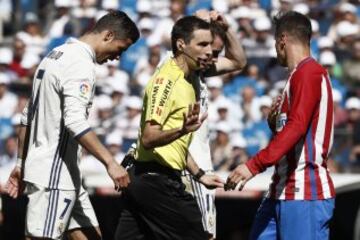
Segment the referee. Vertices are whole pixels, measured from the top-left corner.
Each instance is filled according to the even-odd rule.
[[[223,187],[223,182],[216,175],[205,175],[192,159],[187,161],[187,152],[192,137],[192,133],[198,129],[206,118],[206,114],[200,116],[200,107],[196,100],[194,85],[198,78],[198,72],[206,68],[212,53],[211,44],[213,39],[210,29],[209,23],[194,16],[180,18],[174,25],[171,36],[173,56],[159,65],[146,87],[144,98],[144,103],[141,121],[141,129],[136,151],[134,164],[129,171],[131,182],[124,191],[122,199],[124,207],[115,236],[117,240],[138,239],[206,240],[207,236],[203,227],[199,208],[193,196],[185,191],[185,187],[181,180],[181,171],[187,169],[196,179],[209,188]]]

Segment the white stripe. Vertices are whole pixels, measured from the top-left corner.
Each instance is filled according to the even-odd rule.
[[[321,166],[323,159],[322,155],[325,133],[326,124],[327,116],[328,94],[326,82],[326,79],[323,75],[321,85],[321,97],[319,109],[319,117],[317,127],[315,134],[315,143],[316,149],[314,162],[318,165],[319,172],[319,176],[320,178],[324,196],[325,198],[329,198],[330,196],[330,192],[329,185],[327,180],[326,169]]]
[[[301,142],[296,145],[295,154],[295,159],[299,159],[297,167],[295,171],[295,179],[294,177],[295,183],[295,189],[298,191],[295,191],[294,198],[297,200],[301,200],[305,198],[304,194],[305,194],[305,168],[306,164],[305,153],[305,142],[304,138]]]

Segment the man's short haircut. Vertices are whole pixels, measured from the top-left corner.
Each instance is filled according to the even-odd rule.
[[[218,22],[213,21],[211,22],[210,23],[210,29],[213,36],[213,37],[218,36],[219,36],[221,40],[222,40],[225,45],[227,41],[226,33],[224,29]]]
[[[121,11],[111,11],[98,20],[92,30],[92,32],[97,33],[99,33],[105,30],[107,30],[111,31],[115,34],[115,38],[118,39],[127,39],[127,38],[131,39],[134,44],[139,38],[140,34],[138,29],[134,22],[129,18],[127,14]]]
[[[310,41],[312,33],[312,29],[310,20],[304,15],[294,11],[290,11],[285,13],[280,13],[279,15],[275,16],[273,20],[275,27],[275,36],[276,38],[280,37],[282,33],[286,32],[293,37],[293,38],[302,42],[305,44],[310,45]]]
[[[190,42],[193,37],[193,32],[196,30],[202,29],[206,30],[210,30],[210,24],[207,22],[197,17],[193,16],[185,16],[177,21],[173,27],[171,34],[171,41],[173,54],[176,55],[178,51],[176,43],[178,39],[183,39],[186,44]]]

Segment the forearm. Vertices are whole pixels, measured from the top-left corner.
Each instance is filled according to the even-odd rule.
[[[28,147],[28,143],[30,130],[29,126],[21,125],[20,128],[18,139],[18,158],[23,160],[23,162],[26,158],[27,156]]]
[[[190,153],[188,153],[187,160],[186,168],[189,173],[194,176],[195,175],[197,174],[200,168],[199,167],[194,160]]]
[[[108,167],[114,160],[111,154],[103,145],[99,140],[95,133],[92,131],[90,131],[85,134],[75,139],[91,154],[95,157],[105,165],[105,167]]]
[[[232,61],[237,68],[233,70],[239,70],[243,69],[246,65],[247,62],[245,52],[240,42],[236,36],[235,32],[234,32],[229,28],[226,32],[226,36],[227,40],[225,44],[225,57]]]

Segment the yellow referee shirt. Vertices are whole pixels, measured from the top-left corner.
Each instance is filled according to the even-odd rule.
[[[161,125],[163,130],[168,130],[182,127],[183,121],[183,113],[188,112],[188,105],[196,102],[195,92],[193,86],[184,77],[184,73],[177,65],[173,58],[168,58],[156,71],[148,83],[145,89],[145,94],[143,100],[143,109],[141,119],[141,128],[140,135],[138,139],[138,147],[135,156],[136,160],[141,161],[155,161],[161,164],[177,170],[185,170],[187,152],[191,139],[192,134],[188,134],[164,146],[146,150],[140,140],[146,121],[154,121]]]

